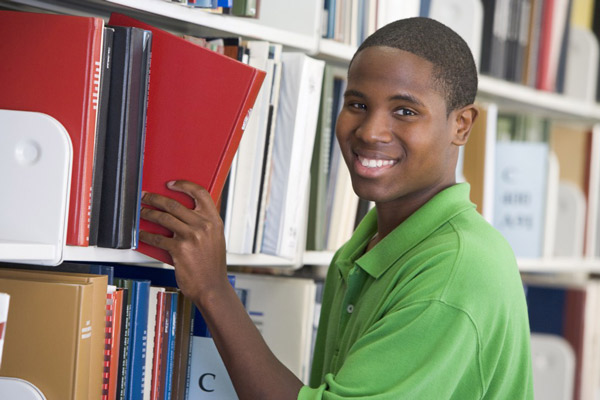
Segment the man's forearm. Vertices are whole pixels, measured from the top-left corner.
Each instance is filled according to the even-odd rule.
[[[289,399],[296,399],[299,391],[303,384],[293,373],[278,360],[268,347],[238,298],[233,288],[227,282],[222,289],[215,288],[195,301],[205,320],[232,381],[239,398],[255,400],[272,399],[282,400]]]

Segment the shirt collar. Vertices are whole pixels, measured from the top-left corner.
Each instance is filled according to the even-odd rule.
[[[412,248],[456,215],[475,206],[469,199],[470,187],[468,183],[460,183],[445,189],[438,193],[377,244],[373,249],[366,253],[364,251],[370,240],[377,231],[377,218],[376,209],[371,210],[362,220],[353,235],[340,251],[335,264],[345,280],[349,271],[355,263],[375,279],[379,278],[390,266]]]

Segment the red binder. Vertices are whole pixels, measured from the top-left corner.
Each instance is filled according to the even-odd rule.
[[[43,112],[57,119],[66,129],[70,136],[73,147],[73,165],[67,233],[67,244],[87,247],[89,235],[89,217],[97,107],[98,77],[94,75],[100,72],[101,46],[104,22],[101,18],[8,11],[0,11],[0,90],[0,109],[32,111]],[[35,188],[31,188],[31,194],[35,195]]]
[[[265,76],[264,72],[194,44],[182,38],[122,14],[113,13],[109,21],[110,25],[139,27],[153,32],[147,115],[146,135],[142,179],[142,190],[166,195],[175,198],[190,208],[194,205],[188,196],[166,189],[166,183],[171,180],[183,179],[193,181],[205,187],[211,194],[214,202],[218,201],[247,120]],[[172,265],[172,259],[167,252],[140,242],[137,251]],[[141,220],[140,229],[151,232],[170,233],[154,224]]]

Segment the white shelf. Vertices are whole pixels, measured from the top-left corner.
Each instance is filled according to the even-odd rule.
[[[569,98],[559,94],[541,91],[528,87],[483,75],[479,79],[478,99],[485,100],[499,104],[501,109],[517,110],[521,112],[533,112],[537,114],[541,114],[552,118],[575,119],[584,123],[595,123],[600,122],[600,104],[596,103],[592,103],[573,98]]]
[[[313,29],[309,26],[300,27],[305,32],[285,29],[285,26],[276,26],[283,21],[282,15],[290,15],[288,9],[288,14],[281,14],[277,21],[270,17],[278,9],[276,1],[261,0],[261,10],[260,19],[246,18],[217,14],[198,8],[194,8],[163,0],[107,0],[107,2],[181,21],[232,34],[263,40],[276,41],[281,44],[314,53],[318,44],[317,26]],[[263,15],[268,11],[269,13],[263,20]],[[295,15],[306,15],[306,11]],[[298,4],[305,4],[303,1]]]
[[[541,259],[517,259],[520,272],[549,273],[600,273],[600,259],[576,258],[545,258]],[[331,251],[308,251],[304,254],[303,263],[307,265],[329,265],[334,253]]]
[[[64,252],[64,258],[66,261],[79,262],[89,261],[140,264],[162,264],[162,263],[137,251],[128,249],[111,249],[92,246],[88,247],[66,246]],[[252,266],[290,268],[294,268],[298,265],[298,261],[290,260],[278,257],[262,254],[256,254],[246,255],[227,253],[227,264],[233,266]],[[0,244],[0,254],[4,254],[2,244]]]
[[[329,265],[333,257],[334,253],[333,251],[305,251],[303,258],[303,264],[308,265],[313,265],[320,266]]]
[[[352,58],[357,48],[331,39],[321,39],[319,43],[318,55],[323,58],[333,60],[344,63],[348,63]]]
[[[519,270],[522,272],[549,273],[600,273],[600,259],[572,258],[549,258],[547,259],[518,259]]]
[[[204,30],[206,34],[217,32],[249,38],[276,42],[295,49],[314,54],[318,50],[320,23],[322,4],[317,0],[290,3],[277,0],[261,0],[259,18],[248,18],[229,15],[224,15],[166,0],[87,0],[83,1],[67,0],[10,0],[10,2],[44,9],[55,12],[79,15],[98,15],[107,18],[111,11],[131,10],[134,17],[141,17],[151,23],[167,23],[166,19],[172,19],[178,30],[189,31],[191,27],[197,30]],[[284,16],[295,16],[292,18],[284,18]]]

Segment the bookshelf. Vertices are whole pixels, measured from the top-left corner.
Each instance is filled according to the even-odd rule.
[[[43,0],[12,0],[5,2],[4,7],[18,9],[42,9],[50,12],[101,16],[107,18],[111,11],[127,12],[132,15],[174,31],[189,33],[231,34],[253,39],[272,41],[283,44],[286,49],[299,50],[317,58],[339,65],[346,66],[355,51],[354,47],[328,39],[321,39],[322,2],[318,0],[301,2],[270,0],[261,0],[261,13],[258,19],[241,18],[233,16],[221,15],[168,2],[164,0],[88,0],[84,1],[62,0],[57,1]],[[595,130],[600,130],[600,104],[569,98],[558,94],[545,92],[483,75],[480,78],[478,100],[496,103],[500,109],[506,111],[517,110],[566,121],[593,126]],[[230,265],[294,269],[304,265],[327,265],[332,256],[332,252],[299,252],[294,260],[259,254],[247,255],[227,254],[227,261]],[[146,264],[156,264],[155,260],[130,250],[119,250],[65,246],[63,259],[71,261],[84,261],[88,260]],[[591,256],[579,259],[555,259],[519,260],[520,267],[523,271],[534,272],[574,271],[585,272],[600,272],[600,260]],[[8,255],[26,248],[30,251],[48,252],[44,247],[23,243],[11,244],[3,243],[0,250],[4,254]],[[295,18],[282,18],[291,14]],[[598,199],[594,197],[593,202],[598,203]]]
[[[302,2],[287,0],[261,0],[261,17],[255,20],[211,13],[201,9],[194,9],[163,0],[8,0],[1,7],[30,10],[42,9],[52,12],[79,15],[92,15],[107,18],[111,10],[120,11],[173,31],[202,34],[228,34],[280,43],[287,49],[302,51],[312,56],[340,66],[347,66],[356,48],[328,39],[321,39],[320,26],[322,15],[322,0],[310,0]],[[561,95],[541,91],[488,76],[480,76],[478,100],[498,104],[499,110],[525,112],[563,121],[592,127],[596,136],[600,138],[600,104],[569,98]],[[327,266],[334,255],[332,251],[301,251],[305,244],[302,240],[295,258],[289,259],[261,254],[242,255],[227,253],[227,264],[231,266],[272,268],[294,270],[304,265]],[[132,250],[121,250],[92,247],[66,246],[59,244],[63,249],[62,260],[78,262],[94,261],[144,265],[165,268],[171,267]],[[589,255],[584,257],[567,258],[518,259],[518,265],[522,273],[591,274],[600,274],[600,257]],[[32,243],[24,239],[16,241],[0,240],[0,260],[46,260],[55,256],[56,244]],[[595,205],[588,220],[596,221],[600,203],[600,189],[591,192],[590,202]],[[587,248],[594,248],[598,232],[594,229],[588,229]],[[600,163],[596,163],[591,172],[595,177],[595,181],[600,183]],[[0,380],[0,391],[8,386]],[[295,18],[281,18],[292,14]]]

